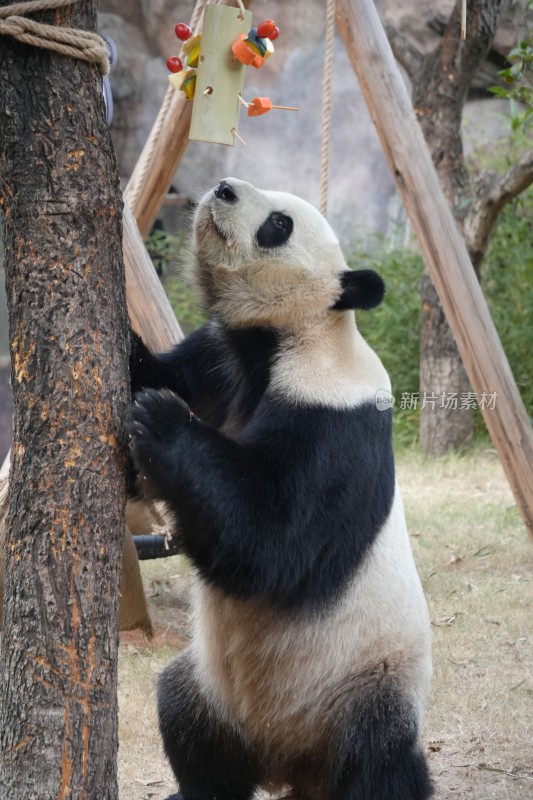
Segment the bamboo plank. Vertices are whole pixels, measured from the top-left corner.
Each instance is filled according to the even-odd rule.
[[[232,130],[238,127],[240,108],[239,97],[243,88],[245,73],[245,66],[232,57],[230,45],[240,34],[247,33],[251,29],[252,16],[250,12],[241,13],[238,8],[227,8],[220,6],[205,6],[200,55],[189,136],[190,139],[233,146],[235,142]],[[231,43],[225,48],[221,48],[221,42]]]
[[[142,164],[150,137],[131,176],[125,191],[125,200],[130,206],[142,236],[146,236],[150,230],[165,196],[171,184],[174,174],[180,163],[187,146],[192,112],[192,104],[181,91],[174,91],[170,100],[169,108],[164,121],[157,144],[154,151],[150,168],[137,194],[137,184],[141,175]],[[234,5],[234,0],[217,0],[216,5]],[[200,32],[201,23],[193,30],[193,35]],[[245,0],[243,5],[248,6],[251,0]]]

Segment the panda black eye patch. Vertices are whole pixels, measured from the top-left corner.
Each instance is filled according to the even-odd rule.
[[[267,218],[257,231],[256,238],[258,245],[263,248],[273,248],[278,247],[286,243],[290,237],[294,227],[292,218],[280,212],[271,212]]]

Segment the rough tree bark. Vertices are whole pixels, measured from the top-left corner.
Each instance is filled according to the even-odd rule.
[[[116,671],[118,637],[117,610],[125,499],[122,428],[127,409],[127,321],[121,243],[122,204],[117,167],[104,117],[101,77],[93,66],[2,38],[0,48],[0,199],[3,215],[14,398],[14,427],[6,551],[4,631],[0,663],[0,796],[12,800],[116,799],[118,795],[116,771],[117,735]],[[41,21],[95,31],[97,0],[88,0],[65,9],[34,16]]]
[[[460,40],[461,1],[457,1],[438,48],[424,56],[396,30],[385,26],[395,56],[408,72],[412,85],[413,104],[443,187],[459,226],[463,227],[471,191],[468,172],[465,163],[461,133],[461,121],[468,90],[492,43],[500,15],[508,0],[468,0],[467,37],[465,43]],[[420,384],[421,403],[425,395],[429,401],[421,411],[420,440],[422,451],[435,457],[472,439],[472,417],[470,411],[446,408],[441,399],[455,392],[460,404],[461,394],[470,391],[469,382],[432,281],[425,270],[421,286],[422,306]]]

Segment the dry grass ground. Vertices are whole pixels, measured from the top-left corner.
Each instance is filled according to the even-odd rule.
[[[414,552],[430,606],[434,638],[434,678],[424,736],[437,789],[436,800],[531,800],[533,796],[533,654],[532,650],[533,572],[533,545],[526,535],[498,461],[489,449],[427,463],[417,453],[403,453],[397,462]],[[157,625],[157,636],[149,646],[136,636],[125,635],[121,649],[120,680],[121,728],[120,772],[122,800],[160,800],[176,789],[160,748],[154,706],[154,683],[157,674],[186,636],[186,610],[182,603],[188,578],[186,565],[177,558],[143,565]]]

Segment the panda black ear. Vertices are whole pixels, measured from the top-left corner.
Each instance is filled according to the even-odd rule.
[[[349,270],[345,271],[340,274],[340,280],[342,292],[339,298],[332,307],[333,310],[363,309],[368,310],[380,304],[383,299],[385,291],[385,285],[383,280],[375,271],[367,269],[360,270]]]

